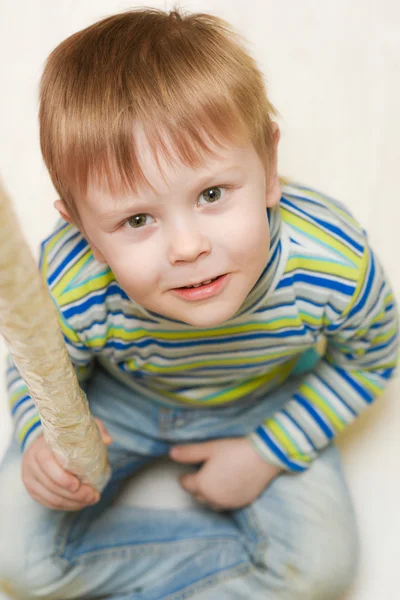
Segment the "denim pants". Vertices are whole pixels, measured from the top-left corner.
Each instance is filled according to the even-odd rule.
[[[201,504],[188,508],[171,509],[119,505],[113,501],[127,477],[154,458],[166,455],[171,445],[227,437],[244,436],[280,408],[297,388],[301,371],[312,365],[307,355],[295,376],[264,398],[246,397],[231,405],[210,408],[173,406],[138,396],[97,364],[87,392],[92,413],[103,420],[114,441],[108,450],[113,474],[98,504],[76,512],[49,510],[32,499],[25,489],[21,477],[21,453],[16,443],[12,442],[0,468],[0,581],[7,580],[19,599],[44,598],[50,600],[85,599],[140,600],[243,600],[321,600],[340,599],[355,576],[358,546],[355,515],[341,468],[338,452],[334,444],[324,450],[307,471],[299,474],[284,473],[278,476],[252,504],[238,510],[215,512]]]

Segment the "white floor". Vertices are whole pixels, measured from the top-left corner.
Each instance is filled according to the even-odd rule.
[[[332,2],[285,0],[279,3],[272,0],[229,0],[187,0],[181,5],[189,10],[214,12],[232,22],[251,42],[250,47],[266,74],[271,98],[281,115],[280,173],[321,189],[346,203],[369,232],[371,242],[386,266],[398,297],[400,290],[399,180],[400,98],[400,4],[395,0],[337,0]],[[104,16],[141,3],[104,0],[14,2],[3,0],[0,4],[0,78],[2,90],[0,96],[0,173],[13,197],[25,234],[35,253],[41,238],[46,235],[55,218],[51,203],[57,198],[47,176],[40,156],[37,127],[37,84],[46,55],[65,37]],[[400,557],[400,480],[398,467],[400,452],[400,382],[393,381],[386,393],[341,439],[344,462],[357,508],[362,540],[362,558],[357,582],[346,600],[399,600],[398,569]],[[159,502],[178,507],[188,499],[176,484],[177,469],[164,465],[143,473],[128,501],[148,505],[152,486],[157,485]],[[11,432],[3,374],[0,366],[0,457],[6,446]],[[169,7],[174,3],[162,0],[149,2],[152,6]],[[5,350],[0,341],[0,360]]]

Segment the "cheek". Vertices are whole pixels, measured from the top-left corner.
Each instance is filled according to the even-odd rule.
[[[224,230],[223,243],[229,245],[232,254],[236,256],[239,261],[250,265],[249,260],[258,262],[263,261],[269,246],[269,229],[267,216],[265,206],[260,205],[258,208],[253,206],[251,210],[243,210],[237,211],[235,215],[224,224]]]
[[[109,264],[116,277],[120,284],[128,290],[136,290],[140,293],[146,293],[148,288],[152,287],[159,278],[160,271],[159,267],[160,263],[153,248],[149,245],[136,245],[118,244],[110,255],[111,256]]]

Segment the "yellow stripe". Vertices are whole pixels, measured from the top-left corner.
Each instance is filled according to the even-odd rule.
[[[267,426],[276,438],[280,443],[287,451],[290,457],[304,461],[309,462],[311,458],[307,455],[303,454],[295,444],[291,440],[286,433],[280,426],[277,422],[272,419],[266,421]]]
[[[288,260],[285,272],[288,272],[295,269],[304,269],[308,271],[322,273],[325,275],[330,275],[353,281],[357,280],[358,270],[354,267],[349,267],[336,262],[326,261],[309,258],[298,257],[294,256]]]
[[[382,333],[382,334],[375,337],[371,342],[371,344],[372,348],[377,345],[387,341],[388,340],[393,336],[396,331],[395,327],[386,333]]]
[[[29,391],[26,385],[21,386],[23,387],[18,388],[18,390],[10,396],[8,400],[9,406],[12,409],[14,405],[15,404],[25,395],[29,395]]]
[[[351,376],[355,379],[370,391],[374,396],[382,392],[384,386],[383,382],[382,385],[378,385],[372,381],[371,380],[368,376],[364,375],[359,371],[357,372],[353,372]]]
[[[128,367],[130,371],[134,371],[138,369],[135,359],[128,359],[126,362],[126,366]]]
[[[302,384],[299,389],[299,393],[303,395],[313,403],[320,408],[323,413],[327,416],[329,420],[335,427],[338,431],[342,431],[346,425],[341,421],[333,410],[325,403],[314,389],[308,384]]]
[[[284,208],[281,209],[285,213],[284,220],[304,232],[318,239],[323,243],[345,256],[357,267],[361,259],[355,252],[350,249],[346,245],[327,233],[322,231],[319,227],[300,217],[290,212]]]
[[[187,398],[180,395],[175,394],[163,390],[163,395],[186,404],[198,406],[215,406],[225,404],[240,398],[266,384],[271,383],[274,379],[278,379],[277,384],[285,380],[294,366],[295,360],[287,362],[284,366],[279,365],[270,372],[268,374],[253,378],[239,385],[235,384],[233,387],[225,389],[223,393],[204,401],[199,402],[199,400]]]
[[[222,334],[220,330],[216,331],[210,330],[203,330],[195,332],[174,332],[153,330],[153,331],[146,330],[142,328],[135,328],[131,330],[127,330],[122,327],[116,326],[110,326],[107,330],[106,336],[96,336],[89,339],[87,344],[95,348],[100,347],[104,342],[104,337],[108,340],[112,337],[126,341],[135,341],[144,337],[156,340],[162,339],[175,341],[179,341],[191,339],[198,339],[199,334],[206,339],[213,339],[227,335],[228,330],[231,336],[250,331],[253,333],[262,332],[268,332],[296,326],[301,327],[304,323],[296,316],[294,317],[287,317],[280,319],[275,322],[249,324],[233,327],[229,330],[225,329]]]
[[[261,363],[279,358],[289,355],[293,355],[292,349],[288,349],[288,350],[272,354],[246,358],[236,358],[220,359],[216,358],[212,360],[199,361],[172,366],[155,365],[151,364],[143,365],[143,370],[156,373],[170,373],[184,371],[202,367],[204,368],[211,367],[251,364],[256,364]]]
[[[18,435],[19,442],[22,443],[25,438],[27,431],[36,423],[40,422],[40,417],[36,415],[36,416],[33,417],[19,430]]]
[[[58,311],[57,314],[59,321],[60,326],[62,331],[69,340],[73,343],[77,343],[81,344],[82,343],[75,330],[70,327],[63,317]]]
[[[301,317],[302,322],[307,325],[310,325],[318,327],[322,324],[322,314],[318,317],[309,314],[304,312],[299,307],[299,313]]]
[[[359,225],[355,219],[350,215],[331,201],[325,196],[313,190],[306,188],[307,194],[308,194],[315,199],[319,200],[323,205],[326,204],[331,208],[333,212],[340,214],[345,220],[359,228]],[[303,191],[305,190],[300,190]]]
[[[113,281],[115,281],[115,277],[112,271],[109,270],[102,275],[82,284],[77,286],[70,290],[63,291],[59,299],[60,305],[65,306],[80,299],[84,300],[87,295],[93,292],[98,291],[104,288]]]
[[[341,314],[341,318],[347,315],[352,309],[358,300],[359,295],[365,281],[365,277],[369,262],[369,251],[368,246],[365,246],[365,250],[363,255],[360,260],[359,269],[359,277],[357,285],[351,300],[348,305]]]
[[[83,266],[87,261],[91,254],[91,250],[89,247],[84,254],[73,266],[69,266],[67,270],[62,277],[52,289],[53,293],[56,298],[61,296],[63,290],[67,287],[77,274],[81,270]]]
[[[56,234],[51,238],[51,240],[44,245],[44,250],[42,260],[42,274],[47,282],[47,274],[49,265],[48,260],[48,255],[52,249],[57,243],[68,231],[71,227],[71,225],[67,225],[69,226],[64,227]]]
[[[256,364],[277,359],[287,356],[292,356],[293,352],[292,348],[288,348],[288,349],[281,351],[263,355],[258,355],[254,357],[222,358],[214,358],[211,360],[203,359],[188,363],[187,362],[176,365],[161,365],[149,363],[142,366],[142,370],[154,373],[169,373],[185,371],[197,368],[203,368],[217,366],[225,366],[249,364]],[[104,341],[104,339],[100,337],[94,343],[92,339],[86,343],[91,348],[101,347]],[[137,368],[135,362],[132,362],[135,369]]]

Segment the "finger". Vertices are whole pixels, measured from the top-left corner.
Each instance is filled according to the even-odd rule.
[[[44,472],[53,483],[55,485],[76,494],[82,484],[75,475],[66,471],[60,466],[52,455],[47,454],[45,460],[41,461],[39,456],[35,456],[36,472]]]
[[[31,493],[32,498],[47,508],[54,510],[65,511],[77,511],[81,510],[86,507],[86,506],[81,503],[71,500],[66,499],[51,492],[42,486],[39,485],[33,489]]]
[[[180,477],[180,481],[181,487],[191,494],[195,494],[197,492],[198,486],[197,479],[197,475],[196,475],[187,474]]]
[[[36,462],[36,467],[32,474],[35,480],[43,487],[55,494],[69,500],[85,505],[96,503],[100,498],[100,494],[90,486],[82,483],[76,492],[72,492],[58,485],[53,481],[50,478],[41,468],[40,464]]]
[[[191,444],[179,446],[175,446],[170,450],[169,454],[172,459],[178,462],[185,463],[192,463],[201,462],[209,458],[212,447],[212,442],[206,442],[198,444]]]
[[[103,441],[106,445],[110,445],[113,441],[113,440],[107,429],[104,424],[104,422],[100,419],[95,417],[95,419],[94,419],[97,424],[101,434]]]

